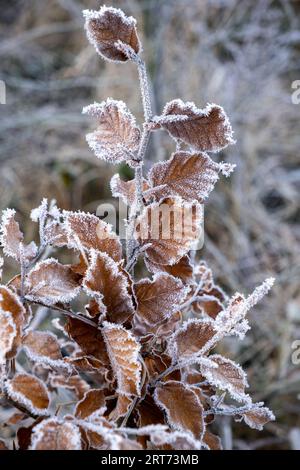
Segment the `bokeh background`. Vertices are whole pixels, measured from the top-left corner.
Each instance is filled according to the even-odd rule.
[[[223,105],[235,130],[236,145],[217,155],[217,159],[237,163],[237,168],[230,180],[219,181],[205,208],[205,244],[200,254],[214,270],[216,279],[231,294],[238,290],[247,293],[268,276],[276,276],[276,283],[271,294],[249,314],[252,328],[244,342],[226,341],[222,346],[223,350],[247,369],[254,400],[262,400],[275,411],[277,419],[260,433],[224,419],[223,436],[226,448],[247,449],[300,449],[300,365],[292,364],[292,343],[300,337],[300,252],[299,201],[300,105],[291,104],[292,82],[300,78],[300,1],[288,0],[116,0],[105,4],[120,7],[137,18],[150,76],[155,113],[160,113],[166,101],[179,97],[185,101],[192,100],[201,108],[211,101]],[[143,118],[135,66],[131,64],[112,64],[103,62],[88,43],[83,30],[82,8],[98,9],[102,2],[94,0],[0,0],[0,79],[5,81],[7,88],[7,104],[0,107],[0,208],[13,207],[18,210],[20,220],[29,240],[36,236],[36,227],[28,221],[29,210],[38,205],[42,197],[55,198],[62,208],[95,211],[101,200],[110,198],[109,179],[116,170],[126,179],[132,176],[125,166],[114,168],[96,159],[89,150],[85,141],[85,133],[93,127],[93,123],[81,114],[82,107],[94,101],[101,101],[108,96],[125,101],[139,120]],[[174,145],[165,133],[157,133],[150,144],[148,162],[166,159],[174,149]],[[15,266],[7,265],[8,271],[14,272]]]

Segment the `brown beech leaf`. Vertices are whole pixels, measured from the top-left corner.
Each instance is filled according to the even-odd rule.
[[[117,392],[122,395],[132,396],[130,395],[140,396],[141,390],[141,364],[139,361],[139,357],[140,345],[134,337],[131,332],[119,325],[106,322],[104,322],[102,331],[113,371],[116,378],[118,387]]]
[[[142,279],[134,285],[134,290],[137,301],[137,315],[140,322],[145,323],[148,327],[158,326],[173,315],[180,307],[180,305],[184,300],[187,294],[187,289],[183,284],[181,280],[166,273],[158,273],[154,275],[153,280],[147,279]]]
[[[28,245],[24,245],[24,237],[21,231],[18,223],[15,219],[16,212],[12,209],[7,209],[2,212],[2,218],[0,228],[0,244],[3,248],[4,254],[13,258],[18,261],[20,261],[22,257],[25,260],[31,260],[36,256],[37,252],[37,247],[33,241]]]
[[[222,448],[221,439],[217,436],[210,432],[207,429],[202,439],[203,444],[210,450],[222,450]]]
[[[6,209],[2,214],[2,218],[0,232],[0,243],[3,248],[4,253],[8,256],[12,257],[18,261],[20,260],[20,244],[23,243],[23,234],[20,230],[19,224],[15,219],[16,212],[12,209]]]
[[[111,7],[102,6],[99,11],[86,10],[82,11],[85,18],[85,27],[89,41],[96,49],[99,54],[105,59],[113,61],[124,62],[128,60],[128,57],[117,46],[120,41],[122,43],[131,49],[134,53],[138,54],[141,48],[140,42],[136,30],[136,20],[132,17],[127,17],[122,10]]]
[[[106,407],[105,400],[105,396],[103,391],[99,389],[91,389],[85,393],[83,398],[77,403],[74,414],[76,418],[81,419],[86,419],[95,412],[102,414],[104,414]]]
[[[63,359],[60,348],[59,344],[56,337],[52,332],[38,331],[30,331],[23,337],[22,344],[24,349],[29,358],[33,361],[44,365],[48,365],[56,369],[64,369],[70,373],[72,372],[72,367],[67,363]]]
[[[90,387],[87,382],[78,375],[67,377],[60,375],[52,374],[49,379],[50,384],[52,388],[64,388],[70,390],[75,393],[75,394],[80,401],[83,398],[85,393],[90,389]]]
[[[90,295],[95,296],[101,308],[101,313],[105,313],[108,320],[117,323],[123,323],[134,314],[134,308],[131,296],[129,294],[129,285],[127,277],[121,270],[119,265],[105,253],[102,253],[92,250],[90,260],[90,264],[83,282],[84,290]]]
[[[190,431],[196,439],[200,439],[204,431],[205,427],[203,416],[203,408],[195,392],[189,387],[181,382],[173,381],[168,381],[156,388],[154,396],[157,403],[165,411],[169,424],[174,430],[183,431]]]
[[[151,169],[149,173],[149,180],[152,187],[145,194],[154,196],[157,201],[166,197],[179,196],[188,201],[197,201],[201,203],[208,197],[219,177],[220,165],[216,163],[205,153],[192,153],[181,151],[174,154],[168,161],[156,163]]]
[[[78,294],[80,290],[80,281],[81,277],[72,271],[71,267],[60,264],[55,258],[50,258],[45,261],[38,263],[28,274],[25,285],[26,285],[26,295],[29,300],[42,302],[48,305],[52,305],[61,302],[63,303],[68,302],[75,298]]]
[[[245,394],[245,388],[248,386],[246,374],[239,365],[220,355],[217,354],[209,356],[211,366],[207,363],[200,364],[200,369],[201,373],[209,383],[213,386],[229,393],[231,397],[238,401],[245,402],[251,401],[250,396]]]
[[[135,179],[129,181],[125,181],[121,180],[119,174],[115,174],[110,181],[110,185],[113,197],[121,197],[124,203],[131,206],[135,203],[135,194],[136,188]],[[149,188],[149,183],[145,180],[143,180],[143,191],[147,191]]]
[[[111,226],[94,215],[82,212],[70,212],[64,211],[65,220],[65,224],[68,235],[69,243],[69,247],[79,250],[82,248],[87,251],[93,249],[107,253],[112,258],[116,261],[120,261],[122,257],[122,246],[118,236],[112,231]]]
[[[134,152],[139,148],[140,135],[140,131],[136,124],[135,118],[128,109],[125,102],[108,99],[100,104],[95,103],[88,106],[83,109],[83,113],[96,118],[98,126],[95,131],[86,135],[86,139],[90,147],[98,158],[105,160],[112,163],[119,163],[123,161],[130,161],[134,156]]]
[[[8,353],[12,351],[15,339],[17,335],[17,329],[15,324],[13,320],[12,314],[1,309],[0,312],[0,365],[4,363],[6,359]]]
[[[145,260],[146,268],[152,273],[157,274],[155,273],[165,272],[169,274],[182,280],[183,283],[188,285],[193,283],[193,270],[194,272],[193,266],[188,255],[181,258],[176,264],[170,266],[166,265],[163,265],[152,262],[148,259]]]
[[[262,430],[264,425],[268,423],[269,421],[273,421],[275,418],[274,414],[266,407],[254,407],[242,415],[242,417],[247,425],[253,429]]]
[[[142,214],[138,217],[134,236],[138,241],[144,247],[147,258],[152,262],[164,265],[174,265],[193,247],[199,238],[200,234],[200,224],[203,218],[201,207],[192,203],[185,202],[180,198],[163,199],[160,203],[154,203],[144,208]]]
[[[64,422],[55,417],[53,417],[48,419],[44,420],[33,428],[33,431],[30,450],[81,450],[81,435],[78,426],[70,422]]]
[[[1,322],[0,331],[0,363],[4,358],[8,359],[12,359],[16,354],[21,342],[22,329],[25,321],[26,311],[24,307],[20,301],[18,296],[8,288],[5,286],[0,286],[0,324]]]
[[[184,450],[201,450],[201,441],[194,439],[190,432],[175,431],[173,432],[160,431],[158,432],[153,432],[150,437],[151,438],[151,442],[155,445],[157,449],[168,450],[175,450],[179,451]]]
[[[67,245],[68,245],[68,239],[66,230],[63,224],[55,220],[54,220],[45,226],[44,231],[44,238],[47,244],[57,247],[63,247]]]
[[[108,366],[109,361],[103,336],[100,330],[89,325],[77,319],[72,318],[68,318],[66,326],[66,330],[68,335],[77,343],[85,354],[89,356],[92,356],[100,361],[103,366]]]
[[[127,413],[129,408],[132,403],[134,398],[126,395],[118,395],[117,402],[115,407],[109,415],[109,420],[112,421],[116,421],[121,417],[125,416]]]
[[[234,144],[233,133],[229,120],[222,107],[213,104],[209,104],[203,109],[198,109],[192,101],[184,103],[181,99],[176,99],[166,104],[161,116],[155,117],[153,120],[156,128],[163,128],[167,130],[171,136],[182,141],[200,151],[206,151],[217,152],[224,148],[229,144]]]
[[[183,360],[200,355],[203,347],[206,347],[210,340],[215,336],[217,332],[212,321],[206,320],[191,319],[184,322],[180,329],[178,329],[170,339],[168,349],[174,361],[179,359]]]
[[[15,403],[23,407],[34,415],[39,416],[47,415],[49,412],[48,408],[50,401],[47,389],[42,381],[35,376],[25,373],[19,373],[14,376],[13,379],[5,381],[4,385],[4,389],[9,398]]]

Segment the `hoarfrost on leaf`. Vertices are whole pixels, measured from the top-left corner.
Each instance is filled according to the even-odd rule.
[[[136,20],[132,17],[127,17],[122,10],[111,7],[106,7],[104,4],[99,11],[88,10],[84,10],[83,14],[85,18],[85,27],[88,39],[93,46],[95,47],[97,52],[105,59],[116,62],[124,62],[128,60],[128,57],[120,49],[117,45],[119,41],[131,49],[133,53],[139,54],[141,46],[136,29]]]
[[[124,102],[114,100],[109,98],[100,104],[95,103],[88,106],[83,109],[83,113],[96,118],[98,125],[97,129],[92,133],[87,134],[86,138],[90,147],[98,158],[114,163],[118,163],[124,161],[130,162],[138,148],[140,139],[140,131],[136,124],[135,118],[128,109]]]
[[[26,280],[26,298],[33,301],[45,303],[47,305],[53,305],[59,302],[64,303],[69,302],[77,296],[80,290],[80,276],[75,273],[70,267],[60,264],[55,258],[50,258],[39,263],[28,273]]]
[[[4,384],[4,390],[11,400],[17,404],[22,406],[35,416],[44,416],[49,414],[48,406],[49,408],[50,398],[47,389],[42,381],[35,376],[25,373],[18,373],[10,380],[6,380]]]
[[[233,132],[228,118],[222,107],[214,104],[209,104],[203,109],[198,109],[192,101],[184,103],[181,99],[176,99],[166,104],[161,116],[157,116],[153,120],[156,128],[163,128],[167,130],[171,136],[182,141],[200,151],[217,152],[221,150],[230,144],[234,144],[233,136]]]

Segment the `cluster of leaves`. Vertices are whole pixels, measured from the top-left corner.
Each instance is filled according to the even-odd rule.
[[[135,179],[126,183],[116,174],[111,181],[112,195],[123,198],[130,207],[127,229],[126,257],[120,239],[104,221],[89,213],[63,211],[45,200],[32,212],[31,219],[39,225],[40,244],[26,244],[13,210],[4,210],[1,227],[1,243],[4,255],[16,259],[21,272],[0,288],[0,388],[3,406],[12,410],[8,422],[12,429],[14,448],[39,450],[78,449],[220,449],[220,438],[211,432],[212,423],[217,415],[229,415],[255,429],[260,429],[275,416],[261,403],[254,403],[246,391],[248,380],[240,365],[212,351],[224,337],[237,335],[242,340],[249,327],[246,314],[270,289],[274,279],[268,279],[247,298],[238,293],[230,299],[214,281],[211,270],[203,261],[197,262],[191,254],[201,223],[200,205],[204,203],[221,174],[227,176],[234,170],[232,165],[214,162],[206,152],[216,152],[233,142],[231,124],[222,108],[213,104],[199,110],[194,104],[175,100],[167,104],[160,117],[152,115],[145,65],[141,58],[141,44],[137,34],[135,20],[118,9],[103,7],[98,11],[85,11],[87,37],[102,57],[115,62],[133,61],[137,66],[140,78],[145,117],[142,132],[124,103],[110,99],[86,107],[83,112],[96,118],[98,128],[87,136],[88,143],[98,157],[114,163],[125,161],[135,170]],[[143,160],[150,134],[158,129],[166,129],[176,142],[176,151],[167,162],[154,164],[147,177],[143,178]],[[61,248],[71,250],[78,258],[73,264],[65,265],[48,254]],[[54,333],[37,329],[41,309],[58,315],[52,319]],[[175,220],[184,208],[192,208],[193,216],[182,232],[178,232]],[[164,215],[160,210],[163,204],[169,207],[173,215],[169,237],[163,237]],[[143,258],[150,277],[135,280],[134,267],[139,257]],[[150,229],[156,213],[158,217],[157,237]],[[0,440],[0,449],[9,445]]]

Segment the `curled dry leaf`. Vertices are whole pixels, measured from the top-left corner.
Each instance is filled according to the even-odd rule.
[[[23,337],[22,344],[24,349],[29,358],[33,361],[40,364],[47,365],[55,369],[64,369],[70,373],[72,372],[72,367],[67,363],[63,359],[58,341],[56,337],[52,332],[38,331],[30,331]]]
[[[132,299],[129,293],[129,285],[127,277],[121,270],[120,266],[111,258],[106,253],[102,253],[92,250],[90,264],[83,282],[84,290],[90,295],[94,296],[98,302],[100,307],[101,313],[105,313],[108,320],[117,323],[123,323],[133,315],[134,309]]]
[[[168,421],[172,429],[185,432],[190,431],[196,439],[200,439],[204,431],[205,427],[203,416],[203,408],[195,392],[189,387],[181,382],[173,381],[169,381],[157,386],[154,394],[157,404],[162,407],[166,414]]]
[[[181,99],[176,99],[166,104],[164,109],[162,115],[154,118],[154,122],[155,128],[163,128],[167,130],[171,136],[182,141],[196,149],[203,152],[209,151],[216,152],[224,148],[229,144],[235,143],[233,139],[233,132],[229,120],[222,107],[213,104],[209,104],[203,109],[198,109],[192,101],[184,103]]]
[[[20,261],[20,244],[22,244],[24,239],[23,234],[20,230],[19,224],[15,219],[16,212],[12,209],[8,209],[2,212],[2,217],[0,233],[1,234],[0,239],[1,246],[3,247],[4,254],[13,258]]]
[[[111,226],[101,220],[96,216],[88,213],[78,212],[70,212],[64,211],[65,221],[65,225],[67,232],[70,247],[78,250],[82,249],[88,251],[92,249],[107,253],[112,258],[116,261],[120,261],[122,257],[122,246],[118,236],[112,231]]]
[[[181,279],[183,283],[188,285],[194,283],[194,269],[190,259],[188,255],[181,258],[176,264],[168,266],[169,265],[163,265],[152,262],[148,259],[145,260],[146,268],[151,272],[155,274],[165,272],[177,278]]]
[[[102,330],[103,335],[114,374],[117,379],[118,388],[117,392],[122,395],[132,396],[130,395],[140,396],[141,390],[141,365],[139,358],[140,345],[134,337],[131,332],[121,326],[106,322],[104,322],[104,326]]]
[[[169,353],[172,357],[174,361],[181,360],[183,361],[196,356],[200,356],[203,348],[206,348],[209,343],[217,333],[217,332],[212,321],[206,320],[191,319],[184,322],[182,326],[178,329],[170,339],[168,347]],[[209,352],[208,348],[205,352]]]
[[[135,237],[144,248],[147,258],[152,262],[164,265],[174,265],[189,251],[198,240],[200,235],[200,224],[202,220],[202,214],[201,207],[192,203],[184,202],[181,198],[164,199],[159,203],[154,203],[144,208],[143,212],[137,219]]]
[[[242,417],[247,425],[253,429],[262,430],[264,425],[271,421],[275,420],[275,417],[273,413],[266,407],[254,407],[242,415]]]
[[[22,329],[24,324],[26,312],[18,296],[8,288],[5,286],[0,286],[0,320],[1,324],[0,328],[1,332],[0,337],[0,361],[4,359],[12,359],[16,354],[21,342]]]
[[[92,133],[87,134],[86,138],[90,147],[98,158],[114,163],[118,163],[124,161],[130,162],[139,146],[140,136],[140,131],[136,124],[135,118],[128,109],[124,102],[108,99],[100,104],[95,103],[88,106],[83,109],[83,113],[96,118],[98,125],[97,129]]]
[[[165,450],[201,450],[201,441],[194,439],[192,435],[188,432],[177,431],[173,432],[159,431],[155,432],[155,431],[150,434],[151,441],[157,448]]]
[[[92,414],[96,412],[99,414],[104,414],[106,407],[105,400],[105,396],[103,391],[99,389],[91,389],[85,393],[83,398],[77,403],[74,414],[76,418],[81,419],[85,419],[89,418]]]
[[[219,177],[220,165],[216,163],[205,153],[192,153],[180,151],[172,155],[170,159],[165,162],[156,163],[151,169],[149,173],[149,180],[152,188],[146,192],[146,196],[151,195],[157,200],[168,197],[179,196],[185,200],[191,202],[197,200],[200,204],[208,197]]]
[[[35,257],[37,253],[37,248],[34,242],[33,242],[28,245],[24,245],[24,237],[21,231],[18,223],[15,219],[16,211],[12,209],[5,209],[2,214],[2,218],[0,228],[0,244],[3,248],[4,254],[13,258],[18,261],[22,259],[25,261],[29,261]]]
[[[30,271],[26,279],[26,297],[30,300],[39,302],[42,302],[47,305],[52,305],[61,302],[65,303],[70,301],[76,297],[80,290],[80,281],[81,277],[75,273],[73,271],[70,267],[60,264],[55,258],[50,258],[45,261],[43,261],[36,265],[35,268]]]
[[[29,411],[32,415],[39,416],[43,416],[49,413],[48,409],[50,401],[47,389],[42,381],[35,376],[25,373],[18,373],[10,380],[6,380],[4,384],[4,390],[8,397],[15,403]]]
[[[245,394],[245,389],[248,385],[246,375],[240,366],[232,361],[220,355],[216,354],[209,356],[209,358],[212,364],[206,363],[200,364],[201,373],[209,383],[213,386],[229,393],[231,397],[238,401],[245,402],[251,401],[250,396]]]
[[[124,62],[128,60],[128,58],[117,46],[118,42],[121,42],[138,54],[141,48],[136,29],[136,20],[132,17],[128,17],[119,9],[111,7],[102,6],[99,11],[84,10],[83,14],[86,20],[85,27],[88,39],[102,57],[109,60],[114,61]]]
[[[222,448],[221,439],[217,436],[210,432],[211,431],[206,430],[203,437],[202,442],[207,449],[210,450],[222,450]]]
[[[64,422],[56,418],[49,418],[36,425],[33,429],[33,431],[30,450],[81,450],[81,435],[78,426],[70,422]]]
[[[153,280],[147,279],[142,279],[134,285],[134,290],[137,301],[137,311],[136,316],[138,317],[139,323],[143,323],[145,327],[145,333],[150,332],[154,326],[158,326],[173,315],[180,307],[180,305],[184,300],[187,294],[187,289],[183,284],[181,280],[165,273],[159,273],[153,276]]]
[[[121,197],[124,203],[130,206],[134,205],[135,201],[136,189],[135,179],[129,181],[125,181],[121,180],[119,174],[115,174],[110,181],[110,185],[113,197]],[[143,191],[146,192],[149,188],[149,183],[145,180],[143,180]]]
[[[84,353],[88,356],[92,356],[100,361],[103,366],[108,366],[109,361],[104,340],[102,333],[99,329],[89,325],[77,319],[72,318],[68,318],[66,326],[66,330],[68,334],[80,347]]]

